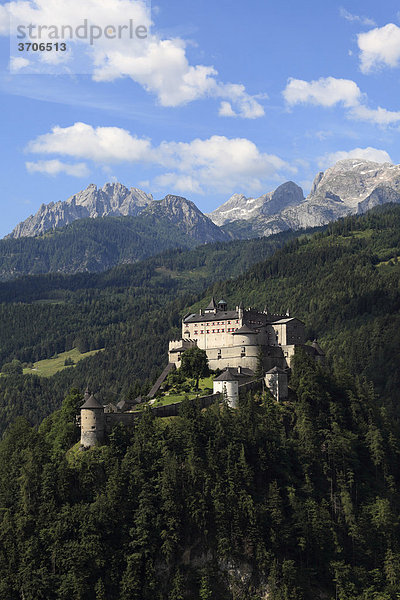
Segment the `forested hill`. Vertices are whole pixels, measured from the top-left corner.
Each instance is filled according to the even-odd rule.
[[[268,258],[272,241],[258,240],[186,252],[173,252],[142,263],[91,277],[85,289],[82,279],[61,285],[62,277],[26,279],[32,283],[30,303],[22,303],[22,282],[4,284],[1,311],[2,343],[15,344],[15,352],[52,351],[51,344],[65,342],[74,330],[81,344],[104,343],[107,350],[72,369],[47,380],[18,375],[0,378],[1,418],[3,426],[19,412],[34,421],[58,404],[60,395],[74,384],[82,390],[86,382],[105,400],[139,392],[162,365],[169,336],[179,333],[179,318],[192,306],[204,305],[212,291],[233,303],[240,301],[272,310],[288,308],[306,321],[311,337],[317,335],[328,354],[328,367],[322,368],[303,353],[296,354],[291,379],[292,401],[279,405],[266,393],[246,396],[236,411],[215,406],[203,412],[185,401],[179,418],[161,421],[146,411],[132,436],[122,429],[115,429],[107,446],[80,453],[74,445],[79,435],[74,418],[83,398],[81,392],[71,391],[62,406],[35,429],[21,417],[9,427],[0,444],[0,597],[9,600],[213,600],[398,600],[400,593],[400,406],[399,401],[400,207],[386,207],[362,217],[348,218],[325,231],[290,241]],[[226,280],[203,292],[209,277]],[[247,265],[247,272],[237,277],[237,267]],[[50,347],[40,349],[42,335]],[[33,338],[23,340],[29,330]]]
[[[104,271],[120,264],[133,263],[172,248],[192,248],[202,242],[191,234],[161,215],[147,214],[134,217],[109,217],[79,220],[65,227],[53,230],[37,237],[26,237],[0,240],[0,280],[8,280],[25,274],[56,273],[98,272]]]
[[[180,335],[180,317],[186,307],[201,297],[211,282],[243,273],[263,257],[270,255],[290,239],[301,234],[286,232],[269,238],[205,245],[189,251],[171,250],[133,265],[124,265],[100,274],[84,273],[68,276],[58,274],[31,276],[0,284],[0,368],[14,359],[27,363],[51,358],[56,354],[77,347],[81,352],[106,348],[103,352],[78,364],[75,368],[61,372],[48,379],[30,375],[10,375],[0,378],[0,431],[18,415],[25,415],[33,423],[39,423],[43,417],[59,406],[67,390],[73,385],[84,389],[88,383],[104,402],[146,392],[150,383],[157,375],[167,360],[168,339]]]
[[[0,377],[0,431],[18,414],[24,414],[35,424],[60,404],[67,390],[73,385],[83,390],[88,382],[104,402],[145,392],[165,364],[168,341],[180,335],[180,318],[193,306],[204,306],[212,293],[223,296],[234,306],[238,301],[264,309],[290,311],[305,321],[310,339],[318,338],[334,368],[355,376],[363,376],[374,383],[378,392],[386,398],[398,399],[400,387],[398,361],[400,350],[399,282],[400,206],[389,206],[360,217],[350,217],[329,227],[326,232],[301,234],[297,241],[290,241],[291,236],[299,235],[287,232],[271,238],[203,246],[189,251],[174,251],[131,265],[122,266],[102,274],[91,274],[37,276],[0,284],[0,366],[16,358],[24,363],[47,358],[76,346],[82,351],[106,348],[103,352],[78,364],[74,369],[64,371],[48,379],[21,375]]]
[[[83,395],[73,392],[65,400],[62,408],[34,429],[22,418],[13,423],[0,444],[0,599],[13,600],[265,600],[396,600],[400,593],[400,530],[399,405],[385,410],[368,385],[342,376],[335,377],[301,354],[295,360],[291,383],[296,399],[281,406],[267,394],[243,397],[237,410],[213,406],[202,412],[189,402],[182,405],[180,416],[170,420],[156,419],[146,411],[132,434],[115,427],[108,445],[85,452],[78,452],[79,431],[74,422]]]

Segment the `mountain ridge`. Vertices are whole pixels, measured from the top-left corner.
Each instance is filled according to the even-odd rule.
[[[400,201],[400,166],[389,163],[378,163],[361,159],[343,159],[315,176],[310,192],[305,198],[301,187],[292,181],[283,182],[275,189],[256,198],[248,197],[242,193],[236,193],[212,212],[205,214],[191,201],[181,196],[169,194],[161,200],[154,200],[153,195],[134,187],[128,188],[120,183],[107,183],[100,189],[94,183],[64,201],[42,204],[36,214],[19,223],[4,239],[15,239],[40,235],[51,229],[62,227],[82,218],[137,216],[144,213],[162,216],[202,243],[235,238],[235,229],[242,229],[241,237],[265,236],[289,229],[320,226],[350,214],[361,214],[367,210],[381,204]],[[245,222],[249,225],[243,227],[230,225]]]

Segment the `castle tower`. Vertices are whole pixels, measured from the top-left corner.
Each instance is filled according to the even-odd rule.
[[[104,408],[87,389],[84,398],[85,402],[81,407],[81,445],[87,448],[98,445],[101,445],[104,441],[104,433],[105,425]]]
[[[275,367],[268,371],[265,376],[265,381],[266,385],[269,389],[272,394],[278,402],[288,399],[288,377],[287,372],[275,366]]]
[[[239,399],[238,381],[234,375],[231,369],[227,368],[224,372],[214,379],[213,386],[213,393],[222,393],[226,399],[228,405],[232,408],[237,408]]]

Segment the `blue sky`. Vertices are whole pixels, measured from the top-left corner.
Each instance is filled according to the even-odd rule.
[[[262,0],[235,1],[183,0],[154,1],[150,11],[137,0],[32,0],[28,15],[19,0],[0,4],[1,92],[1,156],[2,178],[0,237],[8,233],[19,221],[36,212],[42,203],[63,200],[91,183],[101,186],[109,180],[144,189],[159,199],[167,193],[185,195],[207,213],[238,192],[257,197],[291,178],[307,192],[314,175],[343,157],[358,156],[380,161],[400,162],[399,127],[400,4],[393,2],[351,1],[347,2],[291,1],[280,3]],[[100,25],[123,22],[130,13],[150,26],[148,40],[95,45],[82,75],[78,63],[42,63],[29,52],[18,52],[9,34],[10,13],[29,23],[33,14],[43,24],[50,15],[55,23],[88,19]],[[71,54],[86,53],[88,48],[70,43]]]

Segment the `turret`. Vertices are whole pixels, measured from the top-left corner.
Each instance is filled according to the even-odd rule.
[[[205,310],[205,314],[212,314],[212,313],[216,314],[217,310],[217,305],[214,297],[212,297],[210,302],[208,306],[207,306]]]
[[[237,408],[239,399],[238,381],[233,373],[231,369],[227,368],[224,372],[214,379],[213,386],[213,393],[222,393],[226,399],[227,404],[232,408]]]
[[[218,311],[227,311],[227,302],[225,300],[221,299],[218,303]]]
[[[84,403],[81,407],[81,445],[86,448],[89,448],[93,446],[100,445],[104,442],[104,433],[105,425],[104,408],[87,389],[84,398]]]

